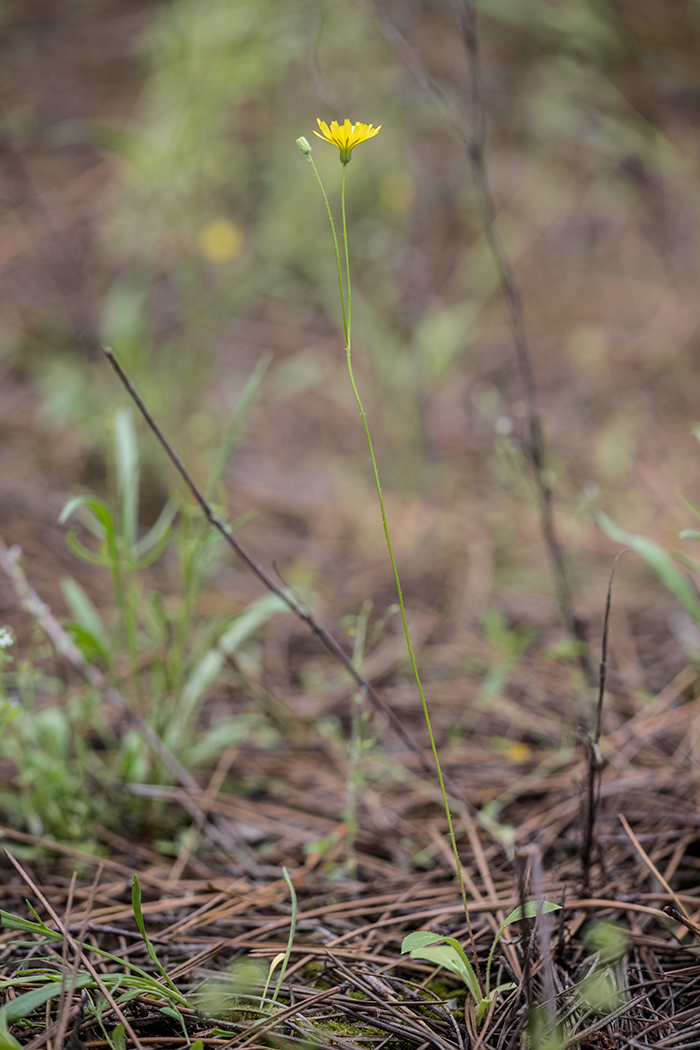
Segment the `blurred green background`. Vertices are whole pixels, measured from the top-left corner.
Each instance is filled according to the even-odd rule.
[[[334,627],[372,599],[375,619],[395,600],[364,439],[346,374],[332,243],[319,188],[294,139],[307,135],[337,215],[341,170],[336,150],[312,136],[317,117],[382,124],[380,136],[357,148],[347,174],[356,372],[374,432],[406,597],[435,676],[464,674],[473,653],[507,663],[530,628],[553,644],[561,637],[533,487],[520,444],[525,408],[511,334],[465,152],[442,110],[390,43],[400,33],[411,58],[469,123],[473,121],[467,57],[455,21],[458,0],[379,0],[375,5],[337,0],[2,0],[0,136],[0,533],[24,548],[26,573],[57,616],[69,615],[61,579],[72,575],[107,617],[115,604],[108,573],[80,563],[66,546],[59,510],[76,492],[115,497],[114,422],[126,398],[95,345],[111,345],[197,478],[205,485],[251,375],[256,385],[215,497],[231,519],[254,513],[238,536],[256,558],[302,592]],[[618,548],[592,519],[600,506],[620,525],[672,545],[691,518],[678,493],[700,500],[694,427],[700,420],[698,233],[700,90],[700,3],[692,0],[478,0],[477,8],[487,130],[487,164],[502,238],[522,294],[532,345],[560,535],[572,570],[579,613],[599,625],[611,559]],[[654,683],[683,658],[668,625],[673,603],[644,564],[627,562],[619,583],[620,674],[636,660]],[[278,620],[275,638],[259,648],[256,673],[303,693],[324,692],[329,678],[299,627]],[[257,582],[220,550],[201,566],[193,615],[230,618],[261,597]],[[177,483],[161,452],[136,421],[141,459],[140,530],[152,526]],[[171,549],[150,570],[167,618],[183,599],[177,556]],[[32,623],[2,579],[0,617],[15,629],[21,653],[37,645]],[[639,654],[651,637],[655,658]]]

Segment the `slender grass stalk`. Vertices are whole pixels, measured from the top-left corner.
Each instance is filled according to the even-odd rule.
[[[361,418],[370,455],[386,544],[394,577],[405,638],[413,673],[421,700],[422,709],[437,773],[452,847],[469,936],[473,951],[479,985],[483,988],[472,930],[464,880],[456,842],[452,816],[430,717],[429,709],[417,664],[408,624],[401,582],[390,533],[378,467],[368,422],[353,372],[351,342],[351,304],[352,300],[346,210],[346,186],[347,162],[343,161],[341,196],[346,297],[344,289],[340,250],[332,213],[325,189],[311,154],[304,151],[308,157],[323,195],[332,230],[339,280],[344,335],[346,340],[346,357],[349,379]]]
[[[273,1001],[276,1001],[279,994],[291,954],[295,934],[297,917],[297,899],[296,892],[286,867],[283,867],[283,876],[290,891],[292,914],[288,942],[278,979],[273,996]]]

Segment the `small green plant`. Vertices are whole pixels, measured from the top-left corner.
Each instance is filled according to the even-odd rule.
[[[289,935],[286,951],[277,955],[271,962],[262,998],[266,996],[270,981],[277,966],[281,963],[281,968],[272,998],[275,1003],[279,994],[291,954],[296,929],[297,913],[297,898],[295,889],[286,867],[282,867],[283,876],[290,891],[291,904],[292,910]]]
[[[122,959],[87,942],[77,942],[76,946],[86,957],[93,953],[110,964],[110,972],[98,973],[89,967],[79,965],[74,982],[74,990],[97,994],[87,996],[86,1016],[92,1016],[101,1027],[108,1042],[115,1050],[124,1045],[124,1032],[118,1025],[109,1037],[103,1026],[102,1015],[108,1004],[105,992],[110,993],[119,1006],[141,995],[162,1004],[161,1012],[177,1021],[182,1030],[186,1046],[192,1050],[201,1050],[202,1043],[190,1041],[181,1008],[191,1009],[193,1005],[178,989],[161,964],[146,932],[141,907],[141,893],[138,879],[135,875],[132,884],[132,907],[137,925],[150,957],[163,980],[130,962],[127,968]],[[40,1007],[65,993],[66,979],[61,967],[55,966],[55,958],[36,956],[28,959],[21,970],[0,983],[0,989],[12,988],[16,991],[26,985],[32,988],[10,1000],[0,1009],[0,1050],[21,1050],[21,1043],[9,1032],[9,1026],[24,1020]],[[34,922],[0,910],[0,923],[3,928],[37,936],[41,939],[15,943],[40,952],[44,946],[64,941],[64,933],[48,927],[28,902]]]
[[[112,610],[99,610],[82,587],[72,577],[62,581],[71,616],[65,627],[89,664],[99,665],[185,768],[197,768],[243,739],[265,748],[277,742],[277,732],[262,711],[251,709],[204,725],[200,715],[210,689],[227,670],[227,663],[249,645],[252,635],[287,606],[276,595],[263,596],[232,616],[212,618],[198,613],[198,598],[219,546],[200,511],[180,498],[169,499],[154,525],[140,536],[140,456],[135,428],[128,412],[119,412],[114,425],[113,473],[116,479],[116,500],[85,494],[68,501],[60,521],[79,516],[87,531],[87,543],[69,531],[67,544],[83,560],[110,573],[114,600]],[[0,749],[18,769],[10,790],[2,790],[1,806],[12,824],[94,850],[91,826],[154,817],[154,803],[130,797],[128,814],[113,804],[125,782],[160,782],[169,775],[139,728],[115,725],[99,688],[67,689],[62,682],[42,676],[35,659],[24,660],[10,670],[10,633],[3,629],[0,650],[0,726],[7,729],[0,740]],[[209,491],[216,494],[227,459],[270,359],[263,358],[253,372],[236,407],[209,480]],[[180,568],[181,592],[164,599],[144,571],[165,553]]]
[[[594,952],[593,956],[585,961],[586,971],[578,988],[578,994],[582,1006],[600,1015],[611,1014],[624,1003],[626,995],[626,981],[621,973],[619,964],[627,949],[628,937],[627,933],[619,927],[606,922],[598,922],[591,925],[586,931],[584,937],[585,942]]]
[[[243,716],[199,734],[196,721],[206,694],[231,657],[272,616],[287,609],[276,595],[264,596],[236,615],[222,620],[196,622],[196,600],[205,575],[218,553],[220,539],[202,520],[201,513],[185,503],[169,499],[154,525],[139,539],[139,451],[131,414],[123,410],[116,417],[114,451],[117,492],[116,509],[97,496],[83,495],[71,499],[62,510],[62,523],[77,513],[97,542],[95,550],[83,543],[72,530],[67,536],[68,545],[82,560],[110,571],[117,614],[109,624],[83,589],[73,578],[64,580],[64,593],[73,617],[66,625],[88,661],[102,663],[110,674],[123,678],[132,702],[186,767],[200,764],[244,737],[267,732],[257,715]],[[142,572],[170,548],[178,551],[182,584],[180,596],[166,606],[159,594],[145,583]],[[241,424],[240,412],[235,414],[209,482],[209,491],[215,491]],[[138,769],[138,778],[148,777],[146,752],[135,737],[124,750],[132,773]],[[241,400],[246,409],[253,391],[246,390]],[[232,524],[234,531],[248,516]],[[253,374],[256,386],[262,374]]]
[[[516,987],[511,981],[491,989],[490,982],[491,967],[496,947],[503,933],[508,926],[525,918],[533,918],[540,914],[549,913],[560,909],[560,905],[547,901],[528,901],[523,908],[519,906],[508,915],[496,933],[489,952],[483,989],[461,945],[456,939],[428,931],[415,931],[404,938],[401,949],[402,954],[410,953],[410,957],[435,963],[461,977],[474,1001],[476,1022],[481,1024],[491,1005],[501,992],[508,991]]]
[[[670,553],[658,543],[645,537],[628,532],[620,528],[602,511],[596,515],[599,524],[611,539],[630,548],[638,554],[660,578],[662,582],[675,596],[696,624],[700,625],[700,600],[686,573],[679,569],[677,563],[694,573],[700,574],[700,562],[683,552],[675,551]],[[679,535],[679,539],[694,539],[700,542],[700,533],[696,530],[683,530]],[[700,521],[700,509],[686,499],[685,502]]]
[[[12,632],[6,627],[0,627],[0,732],[15,719],[20,710],[16,698],[8,695],[5,684],[6,680],[5,668],[12,663],[14,658],[9,651],[14,644],[14,638]]]
[[[596,518],[598,523],[611,539],[628,547],[639,555],[657,575],[665,586],[677,599],[689,615],[696,626],[700,627],[700,600],[697,587],[687,573],[700,580],[700,560],[680,550],[668,551],[660,544],[643,536],[631,533],[619,527],[602,511],[597,511]],[[700,522],[700,507],[686,496],[682,494],[681,499],[694,518]],[[679,534],[678,539],[700,541],[700,529],[684,529]],[[700,443],[700,424],[693,427],[693,435]]]

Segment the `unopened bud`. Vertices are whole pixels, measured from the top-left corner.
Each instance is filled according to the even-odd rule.
[[[306,138],[302,136],[296,140],[297,145],[302,153],[308,157],[311,153],[312,149],[310,143]]]

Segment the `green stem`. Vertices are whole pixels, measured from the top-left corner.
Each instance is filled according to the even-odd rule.
[[[474,955],[478,981],[483,994],[483,985],[471,925],[465,885],[457,847],[452,817],[427,703],[412,645],[403,596],[401,583],[390,534],[377,463],[366,415],[353,373],[350,332],[351,328],[351,286],[345,198],[347,164],[343,165],[341,200],[347,295],[347,312],[345,306],[339,247],[334,223],[327,196],[314,162],[309,156],[326,204],[333,235],[343,310],[343,327],[346,340],[346,356],[349,378],[361,418],[370,455],[376,490],[379,502],[386,544],[392,567],[398,598],[403,628],[412,669],[421,700],[423,714],[429,737],[431,749],[438,777],[460,889],[470,941]]]
[[[347,349],[349,354],[351,339],[351,312],[352,300],[348,242],[347,232],[345,190],[346,186],[347,163],[344,162],[341,191],[341,203],[345,260],[345,268],[347,292],[347,325],[345,331]]]
[[[324,199],[331,227],[333,238],[336,258],[341,304],[343,328],[346,344],[349,342],[349,319],[346,315],[345,296],[344,292],[339,248],[334,219],[332,213],[326,192],[312,156],[309,153],[308,158],[313,169]]]

